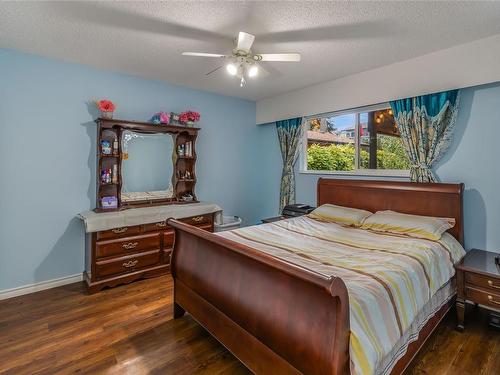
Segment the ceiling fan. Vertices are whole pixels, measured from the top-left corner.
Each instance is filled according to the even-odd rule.
[[[241,87],[246,83],[245,76],[253,78],[258,75],[260,70],[265,71],[258,63],[263,61],[284,62],[299,62],[302,56],[298,53],[257,54],[254,54],[251,50],[255,37],[254,35],[240,31],[237,39],[236,46],[232,51],[232,55],[192,52],[183,52],[182,55],[186,56],[207,57],[222,58],[227,60],[226,69],[229,74],[239,78]],[[210,75],[224,66],[224,64],[205,74]]]

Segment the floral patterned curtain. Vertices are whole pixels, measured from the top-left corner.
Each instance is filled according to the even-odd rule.
[[[296,118],[285,120],[275,122],[283,161],[283,166],[281,183],[280,188],[280,199],[279,212],[281,213],[284,206],[295,203],[295,177],[293,168],[299,154],[299,145],[301,140],[302,130],[302,118]]]
[[[431,168],[446,152],[451,142],[453,130],[458,112],[459,96],[458,89],[444,92],[393,101],[390,103],[399,132],[407,155],[411,163],[410,172],[411,181],[418,182],[436,182],[436,177]]]

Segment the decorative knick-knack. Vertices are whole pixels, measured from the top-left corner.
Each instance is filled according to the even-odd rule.
[[[98,108],[101,112],[101,116],[104,118],[111,119],[113,118],[113,113],[116,107],[114,103],[112,101],[108,100],[100,100],[95,102]]]
[[[187,111],[182,113],[179,115],[179,122],[186,125],[187,126],[193,126],[195,122],[199,121],[200,119],[200,114],[197,112],[191,111]]]

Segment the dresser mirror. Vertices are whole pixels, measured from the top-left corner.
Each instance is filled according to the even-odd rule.
[[[160,199],[168,199],[174,196],[172,183],[174,167],[173,164],[174,142],[172,134],[168,133],[144,133],[128,130],[123,130],[121,138],[121,148],[122,152],[121,165],[121,176],[122,180],[121,189],[121,201],[125,203],[129,202]]]

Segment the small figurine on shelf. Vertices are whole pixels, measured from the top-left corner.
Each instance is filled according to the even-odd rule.
[[[169,114],[165,112],[159,112],[157,113],[151,117],[150,122],[157,125],[164,124],[169,124],[170,118],[170,114]]]
[[[104,155],[111,155],[112,151],[111,147],[111,143],[107,140],[102,140],[101,143],[101,153]]]
[[[179,123],[179,115],[175,113],[171,112],[170,115],[170,119],[169,124],[172,125],[178,125]]]
[[[185,156],[185,145],[183,144],[179,144],[177,150],[178,156],[183,157]]]
[[[184,111],[186,112],[182,112],[179,116],[179,122],[188,126],[193,126],[196,121],[197,123],[200,119],[200,115],[198,112],[192,111]]]
[[[113,155],[117,156],[118,154],[119,156],[119,145],[118,140],[116,137],[113,143]]]
[[[185,143],[185,156],[188,157],[192,157],[192,143],[193,142],[189,141]]]
[[[113,113],[116,107],[114,103],[112,101],[108,100],[99,100],[95,102],[97,107],[101,112],[103,118],[112,119],[113,117]]]
[[[105,184],[109,184],[112,183],[112,170],[109,168],[101,170],[101,182]]]

